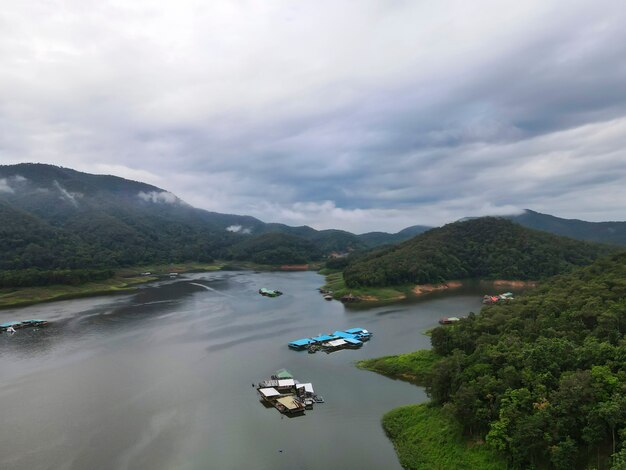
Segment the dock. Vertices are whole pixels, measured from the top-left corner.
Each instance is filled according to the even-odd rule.
[[[372,333],[363,328],[353,328],[343,331],[336,331],[331,334],[321,334],[315,337],[298,339],[288,343],[288,348],[300,351],[306,350],[310,353],[314,353],[318,351],[323,351],[328,353],[344,349],[358,349],[364,344],[362,343],[371,339]]]
[[[31,320],[17,321],[7,322],[0,324],[0,331],[7,331],[12,328],[14,330],[31,327],[39,327],[48,325],[48,321],[44,320],[34,319],[29,319]]]
[[[268,407],[273,407],[283,414],[290,416],[303,415],[305,410],[313,410],[314,404],[325,402],[322,397],[315,394],[312,383],[301,383],[292,377],[288,371],[282,369],[268,379],[260,381],[256,387],[259,394],[260,401]]]

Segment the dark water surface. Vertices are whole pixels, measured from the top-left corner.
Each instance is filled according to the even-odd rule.
[[[354,368],[354,360],[429,348],[429,338],[421,334],[445,315],[461,315],[480,309],[480,292],[473,288],[432,295],[418,301],[360,310],[345,309],[341,303],[324,301],[316,290],[324,279],[315,273],[256,273],[243,271],[189,274],[180,279],[153,284],[132,295],[84,299],[44,304],[17,310],[0,311],[0,322],[40,317],[53,322],[48,328],[20,330],[13,336],[0,333],[0,469],[315,469],[329,466],[345,469],[401,469],[394,451],[379,423],[383,414],[397,406],[425,401],[425,393],[418,387]],[[301,382],[310,382],[327,401],[301,417],[287,418],[260,404],[252,384],[285,367]],[[330,354],[289,351],[288,341],[350,327],[362,327],[372,331],[375,337],[358,351],[346,350]],[[274,299],[258,296],[259,287],[278,288],[286,294]]]

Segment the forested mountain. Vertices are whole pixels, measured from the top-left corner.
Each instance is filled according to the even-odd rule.
[[[359,258],[349,264],[344,271],[344,278],[348,287],[398,285],[412,283],[438,283],[446,280],[468,278],[540,279],[567,271],[572,267],[589,264],[599,256],[609,252],[610,248],[600,245],[575,240],[525,228],[508,220],[500,218],[488,217],[449,224],[441,228],[433,229],[403,243]]]
[[[417,235],[429,230],[434,227],[416,225],[414,226],[408,227],[398,232],[393,234],[385,232],[370,232],[358,235],[358,238],[369,247],[376,247],[386,245],[399,243],[410,239]]]
[[[215,213],[193,208],[172,194],[154,186],[113,176],[93,175],[55,166],[38,164],[21,164],[0,167],[0,270],[20,270],[34,268],[43,270],[66,269],[96,269],[145,263],[191,260],[208,261],[217,258],[240,257],[249,252],[253,238],[271,233],[283,233],[290,237],[263,237],[257,243],[267,250],[270,243],[276,243],[275,249],[282,247],[281,263],[292,263],[319,258],[333,251],[349,251],[366,247],[356,235],[338,230],[317,231],[309,227],[291,227],[280,224],[267,224],[253,217]],[[289,261],[287,253],[295,255]]]
[[[469,435],[483,439],[506,455],[515,468],[548,468],[563,470],[590,468],[623,469],[626,461],[626,254],[622,252],[548,281],[538,288],[509,304],[499,304],[483,308],[479,315],[472,314],[452,328],[439,327],[431,333],[434,352],[445,357],[435,365],[427,380],[427,390],[432,400],[453,413]],[[610,463],[608,457],[616,454]]]
[[[566,219],[540,213],[527,209],[522,214],[506,217],[526,227],[540,230],[576,239],[626,246],[626,222],[590,222],[574,219]]]

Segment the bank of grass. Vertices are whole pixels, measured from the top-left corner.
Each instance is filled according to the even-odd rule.
[[[507,470],[507,465],[503,457],[487,445],[483,443],[469,441],[463,436],[461,425],[442,408],[424,404],[419,404],[397,408],[384,415],[382,422],[385,431],[393,443],[402,466],[408,470],[468,470],[472,469],[489,470]]]
[[[393,443],[402,466],[409,470],[468,470],[472,469],[491,470],[503,470],[507,468],[504,458],[491,448],[482,443],[469,441],[462,433],[462,427],[455,418],[447,413],[445,409],[427,404],[419,404],[397,408],[384,415],[382,423],[385,431]],[[431,370],[441,357],[430,350],[419,350],[414,352],[359,361],[357,367],[379,373],[388,377],[406,381],[422,386],[426,385]]]
[[[185,263],[156,264],[123,268],[117,270],[112,278],[105,280],[88,282],[78,285],[65,284],[18,288],[6,288],[0,289],[0,309],[26,306],[44,302],[102,295],[108,295],[131,292],[137,289],[137,285],[157,280],[161,276],[174,272],[178,273],[212,271],[222,269],[223,263],[205,263],[187,262]],[[150,275],[140,275],[149,271]]]
[[[142,277],[130,277],[126,278],[116,277],[107,280],[90,282],[78,285],[55,285],[12,289],[10,288],[0,289],[0,308],[8,308],[25,306],[48,301],[69,299],[99,295],[103,295],[130,292],[134,290],[137,284],[148,282],[157,279],[157,277],[140,276]]]
[[[424,386],[426,383],[430,372],[435,363],[441,358],[431,350],[420,350],[410,353],[364,360],[357,362],[357,367],[367,370],[373,371],[392,378],[403,380],[419,385]]]
[[[407,298],[410,294],[412,286],[377,287],[357,288],[346,287],[342,272],[331,272],[325,271],[326,283],[323,287],[328,290],[332,290],[334,298],[338,299],[345,295],[351,294],[355,296],[361,297],[362,300],[372,302],[386,302],[400,300]]]

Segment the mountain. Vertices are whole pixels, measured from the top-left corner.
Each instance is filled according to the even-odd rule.
[[[472,278],[532,279],[540,279],[567,271],[574,266],[589,264],[596,258],[611,251],[609,247],[571,239],[530,229],[502,218],[486,217],[447,225],[426,232],[398,245],[377,251],[357,259],[349,264],[343,272],[347,287],[434,283],[453,279]]]
[[[385,232],[370,232],[358,235],[358,238],[367,246],[372,248],[375,247],[399,243],[410,239],[417,235],[434,228],[427,226],[416,225],[414,226],[408,227],[398,232],[393,234]]]
[[[565,219],[541,213],[526,209],[521,215],[508,216],[507,218],[517,223],[526,227],[544,231],[576,239],[617,245],[626,246],[626,222],[589,222],[576,219]]]
[[[268,244],[275,243],[275,248],[282,247],[281,263],[298,262],[317,259],[330,252],[363,249],[366,245],[354,234],[338,230],[317,231],[309,227],[291,227],[281,224],[267,224],[253,217],[211,212],[192,207],[171,193],[155,186],[113,176],[88,174],[65,168],[41,164],[0,165],[0,270],[30,269],[75,269],[112,267],[146,263],[190,260],[207,261],[217,258],[239,258],[250,251],[251,239],[269,234],[289,235],[262,238],[257,242],[267,250]]]

